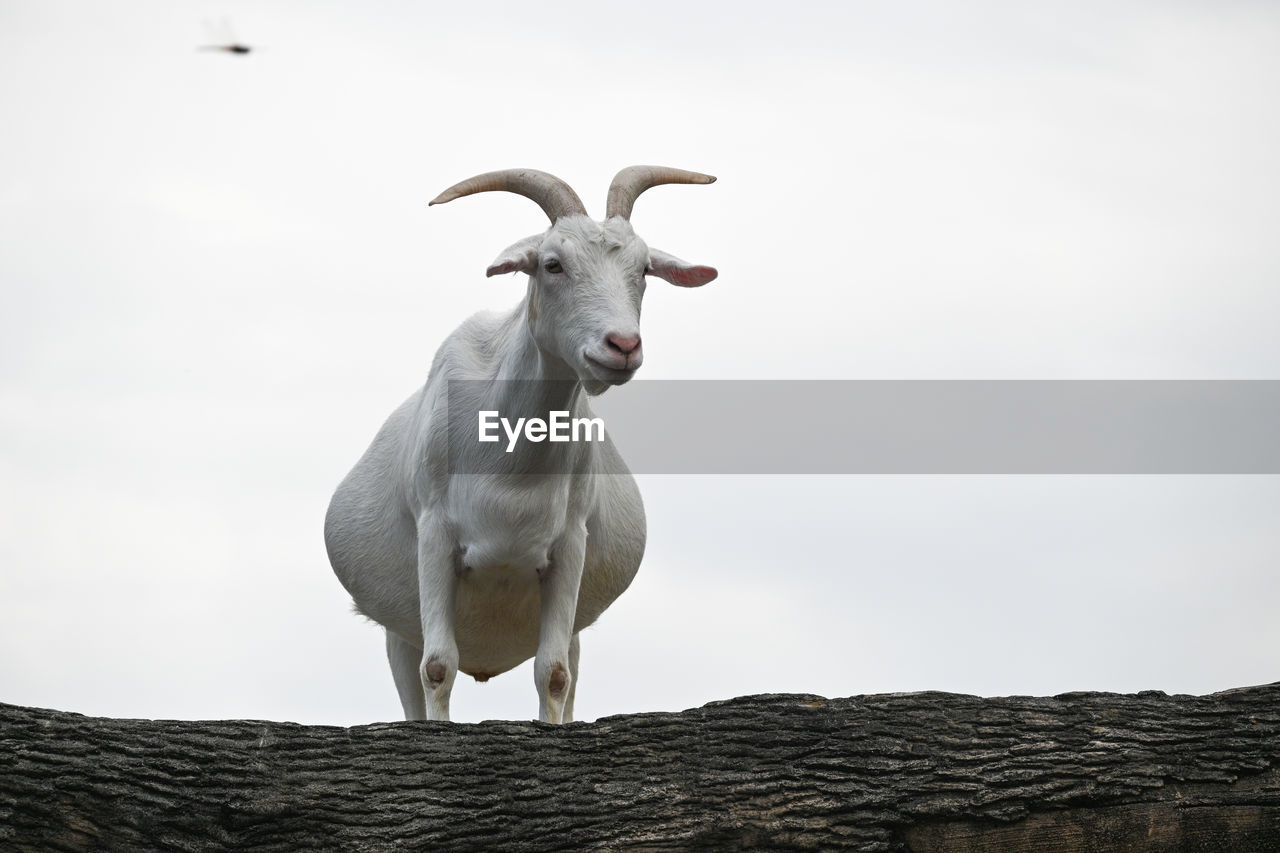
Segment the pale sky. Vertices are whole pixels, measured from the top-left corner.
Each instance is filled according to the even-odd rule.
[[[435,347],[470,312],[515,304],[523,282],[483,275],[499,250],[547,224],[534,203],[495,193],[427,209],[437,192],[475,173],[520,165],[566,178],[598,217],[613,173],[637,162],[715,173],[714,186],[656,188],[638,201],[632,223],[649,244],[720,270],[720,279],[694,292],[652,283],[645,305],[643,379],[1280,379],[1280,8],[1266,2],[970,3],[579,3],[67,2],[0,0],[0,523],[0,701],[104,715],[158,718],[253,717],[346,725],[400,717],[379,629],[355,615],[327,563],[320,530],[327,499],[391,410],[423,383]],[[1204,692],[1280,679],[1280,477],[662,477],[641,477],[651,535],[636,584],[584,635],[577,717],[684,708],[747,693],[796,691],[835,695],[931,689],[990,695],[1093,689]],[[537,716],[529,665],[481,685],[460,679],[452,703],[457,721]],[[254,54],[198,53],[225,20]]]

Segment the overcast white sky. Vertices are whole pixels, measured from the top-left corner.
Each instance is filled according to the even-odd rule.
[[[948,3],[574,3],[0,2],[0,701],[120,717],[260,717],[345,725],[400,716],[378,629],[356,616],[328,566],[320,531],[327,499],[389,412],[422,382],[439,341],[471,311],[515,304],[523,284],[482,274],[499,249],[546,226],[532,202],[496,193],[429,210],[425,202],[452,182],[489,169],[529,165],[565,177],[599,216],[610,177],[625,164],[658,163],[715,173],[715,186],[654,189],[637,204],[633,223],[650,244],[720,269],[721,279],[698,291],[650,286],[645,310],[646,378],[1280,378],[1280,7],[1268,2]],[[859,693],[935,689],[990,695],[1092,689],[1204,692],[1280,679],[1280,477],[642,477],[651,537],[638,581],[584,637],[578,717],[685,707],[755,692]],[[537,716],[529,665],[483,685],[459,679],[452,708],[458,721]],[[245,57],[195,51],[222,17],[257,51]]]

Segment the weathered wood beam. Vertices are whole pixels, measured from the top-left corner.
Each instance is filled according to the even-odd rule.
[[[750,696],[676,714],[638,714],[558,727],[534,723],[390,723],[344,728],[247,721],[170,722],[95,718],[0,704],[0,850],[389,850],[636,850],[729,849],[923,851],[1280,851],[1280,683],[1200,697],[1087,693],[988,699],[940,693],[898,694],[834,699],[789,695]]]

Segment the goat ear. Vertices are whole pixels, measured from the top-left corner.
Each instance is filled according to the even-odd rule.
[[[503,251],[486,270],[486,275],[490,277],[513,272],[523,272],[530,275],[537,269],[538,253],[544,235],[536,235],[524,239],[512,245]]]
[[[646,270],[646,275],[655,275],[673,284],[683,287],[696,287],[704,285],[715,279],[718,274],[717,269],[707,266],[690,264],[680,259],[659,250],[651,249],[649,265]]]

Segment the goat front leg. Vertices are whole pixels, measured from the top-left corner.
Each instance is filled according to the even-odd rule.
[[[574,627],[585,556],[586,526],[579,526],[566,532],[553,552],[551,563],[541,579],[541,621],[538,647],[535,659],[534,676],[539,698],[539,719],[544,722],[561,723],[571,719],[573,690],[577,672],[576,638]]]
[[[457,576],[454,564],[454,550],[444,526],[425,516],[418,522],[418,564],[419,608],[423,639],[422,654],[419,673],[425,697],[426,719],[449,721],[449,700],[458,669],[459,658],[454,621]]]

